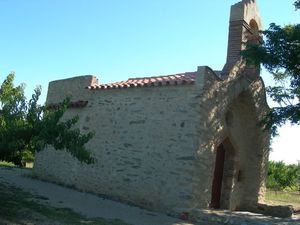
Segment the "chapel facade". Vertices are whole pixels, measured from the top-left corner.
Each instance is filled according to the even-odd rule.
[[[72,186],[80,190],[105,195],[146,208],[166,212],[172,212],[179,208],[217,208],[233,210],[249,210],[264,198],[266,170],[269,149],[270,135],[257,124],[268,111],[264,84],[257,68],[247,65],[240,55],[240,51],[246,47],[242,44],[255,34],[262,28],[260,17],[255,0],[242,0],[231,7],[227,60],[224,67],[220,72],[205,66],[199,66],[196,71],[162,76],[131,78],[125,81],[108,84],[99,84],[95,76],[83,76],[50,82],[46,102],[48,106],[59,104],[66,96],[71,96],[72,104],[65,114],[65,119],[79,115],[78,126],[82,132],[94,131],[96,135],[86,144],[96,161],[93,165],[81,163],[65,151],[56,151],[50,146],[36,155],[34,173],[40,178]]]

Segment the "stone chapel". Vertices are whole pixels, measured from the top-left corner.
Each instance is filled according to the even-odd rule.
[[[266,100],[265,88],[259,69],[247,65],[240,55],[240,51],[245,48],[244,43],[262,28],[261,21],[255,0],[242,0],[231,7],[227,59],[222,71],[214,70],[207,66],[199,66],[196,71],[162,76],[131,78],[125,81],[106,84],[99,84],[95,76],[82,76],[50,82],[46,104],[50,106],[60,103],[66,96],[71,96],[72,104],[65,114],[65,119],[79,114],[78,126],[82,132],[94,131],[95,135],[87,144],[97,162],[89,165],[81,163],[65,151],[56,151],[50,146],[37,154],[34,166],[34,173],[40,178],[74,187],[80,190],[104,195],[139,206],[157,211],[172,212],[179,208],[217,208],[233,210],[249,210],[264,198],[266,167],[268,159],[270,137],[269,133],[262,130],[258,123],[269,109]]]

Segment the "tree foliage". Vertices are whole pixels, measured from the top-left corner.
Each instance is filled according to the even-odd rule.
[[[283,190],[287,188],[289,188],[295,190],[300,188],[300,164],[296,165],[286,165],[281,161],[279,162],[269,161],[268,166],[267,187],[274,190]]]
[[[267,92],[273,101],[277,102],[279,106],[272,109],[263,122],[266,128],[271,130],[273,134],[277,133],[277,127],[287,122],[294,124],[300,124],[300,24],[288,25],[282,27],[273,23],[272,22],[267,30],[262,31],[264,38],[263,44],[259,45],[249,42],[245,51],[241,54],[247,59],[248,63],[258,65],[262,63],[265,68],[271,73],[277,85],[271,87],[267,87]],[[298,9],[300,5],[300,1],[296,1],[294,6]]]
[[[300,0],[297,0],[294,4],[295,8],[298,9],[300,8]]]
[[[31,99],[27,102],[24,92],[24,85],[14,86],[14,73],[8,75],[2,84],[0,90],[0,160],[13,162],[17,165],[22,165],[22,160],[27,158],[32,158],[35,152],[43,150],[47,145],[51,145],[58,150],[65,150],[82,162],[89,163],[93,162],[90,152],[84,146],[92,137],[93,133],[81,134],[79,129],[75,129],[74,126],[78,120],[78,116],[67,120],[61,120],[64,114],[70,101],[67,98],[56,110],[49,110],[44,106],[39,105],[38,102],[41,92],[40,86],[35,89]]]

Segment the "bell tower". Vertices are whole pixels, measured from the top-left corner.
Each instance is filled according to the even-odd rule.
[[[243,0],[231,6],[230,20],[229,25],[229,34],[228,41],[227,58],[226,63],[222,71],[222,76],[227,77],[236,62],[240,60],[241,56],[240,52],[246,48],[245,43],[250,40],[249,38],[254,36],[254,35],[258,36],[258,31],[262,30],[262,25],[260,17],[258,8],[255,0]],[[246,68],[251,70],[255,72],[253,68]]]

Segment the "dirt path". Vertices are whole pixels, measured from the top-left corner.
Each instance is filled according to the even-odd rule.
[[[101,198],[91,194],[79,192],[75,190],[50,183],[29,178],[23,175],[30,174],[31,171],[27,169],[19,169],[17,168],[9,169],[0,166],[0,183],[6,183],[22,189],[27,192],[46,197],[47,200],[43,200],[48,205],[60,208],[68,208],[87,217],[100,217],[108,219],[119,219],[127,223],[134,225],[191,225],[193,224],[185,223],[178,219],[161,214],[152,212],[135,207],[129,206],[125,204]]]
[[[198,223],[193,224],[184,222],[184,221],[158,213],[153,212],[131,206],[118,202],[102,198],[95,195],[81,192],[68,188],[54,184],[33,179],[26,176],[30,174],[32,170],[26,169],[8,168],[0,167],[0,184],[5,184],[20,188],[24,191],[43,197],[39,201],[43,204],[57,208],[68,208],[73,210],[73,211],[89,218],[93,218],[100,217],[106,219],[118,219],[128,224],[137,225],[201,225],[199,224],[208,225],[226,224],[235,225],[300,225],[300,217],[290,219],[280,219],[247,212],[240,212],[218,211],[204,210],[196,209],[195,213]]]

